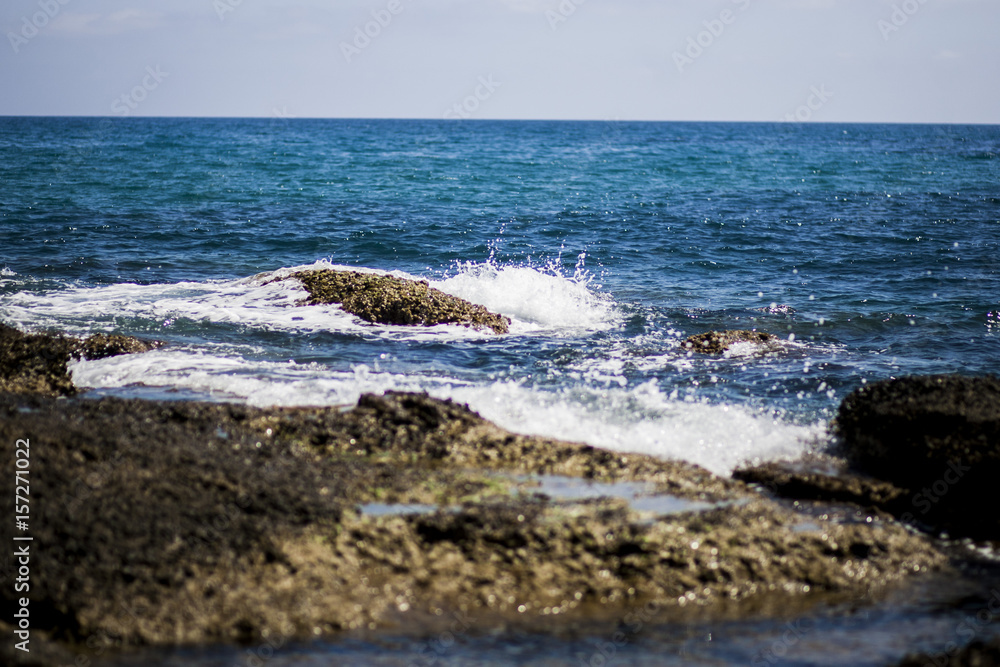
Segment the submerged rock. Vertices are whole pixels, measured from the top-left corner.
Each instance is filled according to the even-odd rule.
[[[754,311],[772,314],[791,314],[797,312],[795,308],[784,304],[772,304],[772,305],[753,309]]]
[[[88,645],[287,640],[359,628],[390,628],[421,632],[461,612],[474,632],[508,623],[535,630],[596,618],[619,619],[634,605],[655,603],[665,616],[686,614],[694,606],[725,615],[744,603],[749,614],[768,608],[806,607],[830,596],[860,597],[914,573],[948,567],[944,556],[925,538],[884,522],[847,524],[823,517],[806,518],[759,495],[740,482],[719,478],[696,466],[507,432],[461,405],[414,394],[365,395],[355,408],[253,408],[241,405],[111,399],[57,401],[44,397],[0,393],[0,456],[12,461],[15,440],[30,439],[33,511],[32,630]],[[621,497],[565,499],[523,491],[518,475],[556,474],[606,482],[643,481],[658,492],[702,502],[678,511],[644,510]],[[435,511],[368,515],[358,507],[373,502],[433,504]],[[9,609],[15,592],[4,586],[0,604]],[[13,494],[0,498],[4,513],[12,515]]]
[[[835,425],[850,463],[859,470],[910,490],[909,516],[955,532],[980,537],[1000,538],[1000,505],[983,500],[992,495],[1000,475],[1000,378],[936,375],[893,379],[866,385],[846,397],[840,407]]]
[[[120,335],[96,334],[83,340],[62,335],[26,334],[12,327],[0,323],[0,391],[34,393],[51,396],[70,395],[76,393],[67,366],[72,358],[96,359],[127,353],[143,352],[157,347],[161,344]]]
[[[325,269],[321,270],[298,272],[289,277],[300,280],[310,294],[305,304],[340,304],[344,310],[373,323],[430,326],[441,324],[460,324],[478,329],[488,328],[499,334],[508,332],[510,318],[490,312],[485,308],[431,287],[426,281],[416,281],[385,275]]]
[[[777,337],[767,333],[754,330],[728,330],[724,331],[713,331],[689,336],[682,344],[683,348],[693,351],[708,354],[721,354],[728,350],[732,345],[739,343],[752,343],[764,346],[771,346],[778,341]]]

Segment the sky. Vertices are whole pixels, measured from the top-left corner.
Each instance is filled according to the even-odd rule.
[[[286,0],[146,0],[4,0],[0,12],[0,115],[32,115],[538,119],[974,123],[1000,124],[1000,0]]]

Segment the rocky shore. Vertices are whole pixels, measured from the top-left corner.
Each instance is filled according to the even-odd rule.
[[[903,512],[914,488],[955,457],[989,467],[994,459],[989,407],[968,411],[959,400],[952,406],[970,425],[961,442],[952,438],[900,442],[883,433],[883,450],[873,448],[865,420],[872,402],[893,402],[874,385],[845,400],[837,425],[854,470],[831,475],[770,465],[743,471],[734,479],[721,478],[691,464],[510,433],[454,402],[413,394],[363,395],[353,408],[254,408],[243,405],[76,397],[65,363],[76,355],[144,351],[156,344],[119,337],[78,339],[23,334],[4,326],[0,333],[0,451],[11,461],[16,439],[30,439],[33,544],[31,614],[36,664],[123,646],[302,640],[363,628],[421,634],[445,627],[458,615],[474,616],[483,631],[491,627],[563,628],[594,619],[619,619],[632,606],[654,602],[665,614],[747,615],[806,610],[824,601],[873,599],[902,580],[953,567],[931,537],[906,528]],[[865,513],[802,512],[812,501],[849,503]],[[3,586],[1,619],[11,619],[17,602],[12,587]],[[936,379],[931,386],[977,394],[987,388]],[[924,448],[896,466],[878,463],[899,449]],[[939,505],[972,499],[957,483]],[[887,390],[890,397],[915,391],[920,382]],[[0,659],[23,660],[6,645]],[[13,516],[12,496],[6,495],[2,511]],[[971,472],[960,483],[984,483]],[[802,500],[797,508],[780,497]]]

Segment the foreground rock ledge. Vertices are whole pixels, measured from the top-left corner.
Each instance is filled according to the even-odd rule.
[[[471,632],[485,632],[504,623],[527,624],[535,630],[594,618],[619,619],[636,605],[655,600],[666,613],[689,614],[692,606],[719,614],[805,607],[832,596],[859,597],[912,574],[946,566],[944,557],[924,538],[883,522],[843,524],[824,517],[807,519],[754,493],[740,482],[721,479],[696,466],[508,433],[456,403],[411,394],[365,395],[353,409],[257,409],[239,405],[110,399],[93,400],[0,394],[0,455],[12,461],[15,440],[30,438],[32,469],[32,628],[60,641],[87,645],[159,644],[308,637],[361,627],[423,633],[460,612],[472,619]],[[659,492],[705,503],[703,507],[665,514],[637,510],[621,497],[567,501],[531,492],[528,472],[609,481],[642,480]],[[438,511],[378,516],[359,512],[359,503],[436,503]],[[13,614],[14,588],[2,587],[3,618]],[[3,511],[12,516],[12,494],[3,495]]]
[[[101,333],[82,339],[61,335],[27,334],[0,322],[0,391],[34,393],[51,396],[66,396],[76,394],[77,388],[73,385],[68,369],[68,363],[73,359],[97,359],[124,354],[144,352],[162,346],[159,342],[142,340],[132,337]]]
[[[508,333],[510,318],[490,312],[485,308],[431,287],[426,281],[416,281],[386,275],[326,269],[294,273],[290,277],[301,281],[311,296],[304,302],[309,305],[328,304],[340,304],[344,310],[373,323],[432,326],[440,324],[460,324],[478,329],[488,328],[499,334]]]

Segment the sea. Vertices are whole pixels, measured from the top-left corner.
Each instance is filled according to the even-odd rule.
[[[415,391],[458,401],[509,430],[693,462],[723,476],[741,466],[829,451],[836,444],[828,426],[844,396],[866,383],[915,373],[1000,374],[1000,125],[958,125],[759,123],[1,117],[0,122],[0,321],[30,331],[127,334],[167,343],[151,353],[72,363],[73,379],[88,395],[243,402],[259,406],[348,406],[367,392]],[[934,586],[883,606],[819,611],[823,628],[757,664],[884,664],[913,648],[936,651],[968,610],[939,602]],[[370,324],[331,305],[299,305],[307,294],[297,282],[272,279],[310,268],[348,269],[415,278],[511,318],[508,335],[450,325],[416,328]],[[725,629],[673,623],[619,648],[613,659],[634,664],[749,664],[787,631],[780,620],[732,621]],[[437,664],[573,664],[590,638],[472,635],[434,656]],[[376,636],[274,649],[267,665],[410,664]],[[742,343],[721,356],[700,355],[682,345],[688,335],[723,329],[756,329],[779,337],[770,351]],[[145,655],[139,664],[245,664],[244,649],[221,647]]]

